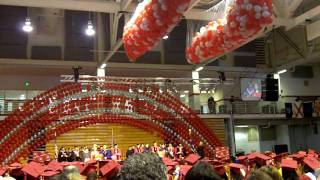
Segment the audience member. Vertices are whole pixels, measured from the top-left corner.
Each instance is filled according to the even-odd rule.
[[[81,177],[79,170],[76,166],[71,165],[66,167],[65,167],[60,177],[60,180],[83,180],[85,179],[82,175]]]
[[[185,180],[222,180],[220,176],[216,173],[211,165],[207,163],[200,161],[190,169],[186,175]]]
[[[121,179],[124,180],[166,180],[167,176],[166,175],[167,168],[162,161],[162,159],[157,156],[157,155],[149,153],[140,153],[129,157],[124,163],[124,164],[121,170]]]

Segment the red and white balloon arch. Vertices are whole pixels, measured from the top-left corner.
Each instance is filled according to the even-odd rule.
[[[82,83],[64,83],[47,91],[28,101],[21,107],[0,122],[0,162],[2,166],[18,160],[21,157],[25,157],[38,147],[55,138],[55,134],[59,135],[79,127],[99,123],[112,123],[123,124],[140,128],[147,131],[155,132],[165,139],[169,139],[176,142],[181,142],[187,147],[191,147],[191,142],[196,143],[203,141],[207,146],[206,150],[209,154],[214,152],[215,147],[221,147],[222,143],[191,109],[187,107],[175,97],[167,93],[159,91],[159,88],[155,86],[144,86],[144,91],[135,91],[136,87],[129,82],[125,84],[121,84],[112,82],[101,82],[81,84]],[[189,128],[193,132],[190,137]]]

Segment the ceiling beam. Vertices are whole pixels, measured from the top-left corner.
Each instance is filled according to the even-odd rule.
[[[306,20],[309,20],[317,16],[320,16],[320,5],[317,6],[310,10],[298,16],[293,19],[294,21],[294,23],[286,27],[286,30],[289,30],[298,25],[305,23]]]
[[[293,0],[289,6],[288,10],[289,12],[289,16],[292,16],[296,10],[300,5],[303,1],[304,0]]]
[[[187,10],[188,12],[190,10],[200,2],[202,0],[192,0],[190,3],[190,4]]]
[[[67,9],[67,10],[90,11],[94,12],[115,13],[121,11],[121,2],[117,2],[104,0],[0,0],[0,5],[19,6],[33,7],[46,8]],[[190,11],[184,15],[188,19],[205,20],[209,20],[206,14],[205,10],[199,9],[190,9]],[[127,3],[123,2],[123,7],[127,7],[128,12],[134,12],[137,5],[132,3]],[[195,5],[197,0],[194,0],[194,5]]]
[[[84,68],[97,68],[97,62],[77,61],[47,60],[40,60],[22,59],[0,58],[0,66],[5,65],[20,66],[28,68],[29,67],[57,68],[69,68],[73,66],[80,66]],[[186,71],[191,72],[195,68],[191,65],[182,65],[160,64],[153,64],[131,63],[119,63],[109,62],[106,68],[109,69],[126,69],[149,70],[163,70],[182,71]],[[211,66],[207,66],[202,72],[222,71],[227,72],[240,72],[265,73],[270,72],[271,69],[267,68],[257,68],[235,67]]]
[[[118,50],[123,44],[123,43],[122,39],[119,39],[112,48],[110,52],[106,55],[106,57],[102,62],[98,64],[98,68],[99,67],[103,64],[107,64],[108,62],[112,57]]]
[[[305,58],[301,58],[290,62],[286,64],[282,65],[275,69],[278,71],[286,69],[287,70],[295,67],[296,66],[297,66],[310,63],[316,63],[320,61],[319,56],[320,58],[320,52],[315,52],[317,53],[312,54]]]

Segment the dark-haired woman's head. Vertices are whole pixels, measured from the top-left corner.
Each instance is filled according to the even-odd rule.
[[[185,180],[221,180],[221,177],[216,173],[211,165],[207,163],[200,161],[190,169],[186,175]]]

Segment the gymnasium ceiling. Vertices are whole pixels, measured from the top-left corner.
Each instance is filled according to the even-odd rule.
[[[191,9],[185,14],[185,18],[169,35],[169,39],[161,42],[151,51],[139,59],[135,65],[130,64],[122,48],[115,49],[114,46],[121,37],[124,20],[123,15],[118,23],[118,27],[116,31],[112,31],[110,27],[111,21],[109,16],[117,13],[121,6],[125,7],[127,11],[132,12],[135,6],[138,1],[122,0],[113,1],[101,0],[22,0],[0,0],[0,63],[2,66],[0,69],[0,74],[13,73],[43,75],[64,73],[68,72],[72,65],[80,65],[88,68],[85,70],[89,73],[93,73],[96,67],[111,54],[113,54],[107,63],[109,64],[107,74],[123,76],[125,74],[132,76],[142,75],[149,76],[173,76],[182,77],[189,76],[194,66],[188,65],[185,59],[186,35],[187,31],[186,22],[189,19],[194,19],[198,21],[207,21],[208,17],[204,13],[204,11],[220,1],[218,0],[193,0]],[[202,73],[206,76],[213,76],[217,70],[240,72],[250,68],[267,68],[269,66],[267,61],[263,62],[257,62],[257,47],[262,43],[257,40],[250,43],[228,54],[226,57],[219,59],[208,65],[210,70],[215,72]],[[292,3],[296,5],[291,17],[278,17],[276,26],[294,27],[298,25],[309,26],[305,21],[310,19],[312,23],[317,21],[320,13],[307,14],[316,8],[320,8],[320,0],[293,0]],[[84,35],[83,30],[87,24],[89,13],[93,21],[98,32],[94,39]],[[26,17],[30,17],[36,28],[34,33],[29,36],[20,30],[23,23]],[[292,20],[299,16],[306,16],[302,22],[293,22],[286,24],[280,24],[287,19]],[[111,42],[112,36],[116,36],[114,32],[117,32],[117,42]],[[56,66],[51,63],[43,60],[49,60],[55,63],[63,62]],[[28,58],[39,62],[29,64]],[[285,11],[285,9],[277,8],[281,11]],[[163,68],[165,64],[169,68]],[[43,68],[49,69],[48,71],[41,69]],[[176,72],[172,71],[176,68]],[[267,71],[264,69],[260,71]]]

